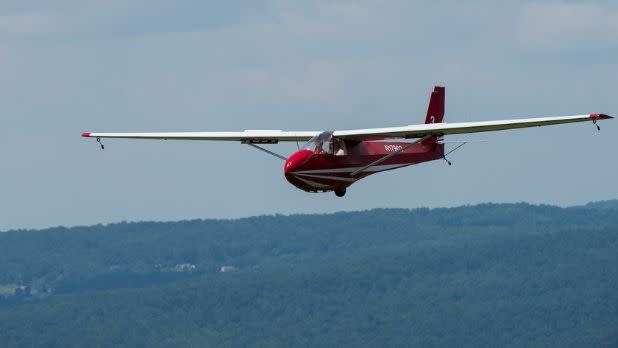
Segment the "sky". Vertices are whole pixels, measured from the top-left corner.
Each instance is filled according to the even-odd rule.
[[[453,122],[595,113],[618,114],[618,3],[611,1],[368,1],[318,0],[296,1],[170,1],[122,0],[48,1],[2,0],[0,6],[0,230],[151,220],[162,221],[198,218],[233,218],[265,214],[317,213],[389,207],[444,207],[483,202],[524,202],[565,206],[618,198],[618,120],[603,122],[600,133],[589,123],[461,136],[455,138],[487,141],[469,144],[451,155],[452,166],[436,161],[372,176],[352,185],[344,199],[331,194],[308,194],[293,187],[283,178],[282,161],[240,143],[107,140],[102,151],[93,140],[79,137],[82,132],[185,131],[240,131],[246,129],[321,130],[384,127],[423,123],[432,86],[446,85],[446,122]],[[279,144],[269,148],[285,155],[293,153],[297,144]]]

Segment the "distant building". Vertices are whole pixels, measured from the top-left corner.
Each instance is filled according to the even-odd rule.
[[[24,290],[27,287],[23,285],[11,284],[0,284],[0,296],[5,297],[13,296],[19,292]]]
[[[196,269],[196,265],[187,263],[183,264],[177,264],[174,268],[173,270],[176,272],[188,272],[193,271]]]
[[[225,272],[232,272],[237,270],[238,269],[234,266],[221,266],[220,271],[220,272],[224,273]]]

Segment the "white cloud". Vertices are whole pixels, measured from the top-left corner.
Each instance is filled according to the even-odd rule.
[[[332,1],[317,4],[321,13],[328,15],[332,15],[343,16],[350,18],[366,18],[369,14],[368,9],[364,7],[357,3],[353,3],[337,2]]]
[[[302,39],[341,40],[365,38],[382,38],[387,34],[405,23],[403,15],[406,11],[392,2],[387,6],[381,2],[371,1],[333,1],[317,0],[305,2],[301,4],[282,1],[274,1],[269,4],[267,11],[271,18],[262,18],[262,26],[269,31],[282,30],[278,32],[285,35],[294,35]],[[404,9],[410,5],[404,5]]]
[[[56,18],[52,15],[48,14],[31,13],[22,14],[5,16],[0,16],[0,33],[11,34],[38,34],[59,31],[59,24]]]
[[[597,46],[616,45],[618,41],[618,10],[591,3],[565,3],[561,2],[551,3],[540,3],[534,2],[524,6],[521,13],[519,33],[519,41],[525,46],[533,48],[567,48],[574,45]]]

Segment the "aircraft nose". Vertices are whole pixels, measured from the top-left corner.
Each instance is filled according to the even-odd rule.
[[[312,154],[312,152],[308,150],[302,150],[295,153],[288,158],[285,163],[284,168],[284,173],[287,174],[296,170],[310,158]]]

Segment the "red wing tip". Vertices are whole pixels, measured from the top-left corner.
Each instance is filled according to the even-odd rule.
[[[613,119],[614,117],[604,114],[590,114],[589,118],[590,117],[592,119]]]
[[[80,136],[85,137],[90,137],[91,132],[90,134],[90,132],[85,132]]]

